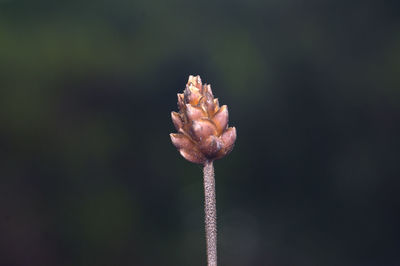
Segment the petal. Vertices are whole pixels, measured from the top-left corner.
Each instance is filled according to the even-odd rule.
[[[185,105],[184,102],[184,94],[179,93],[177,94],[178,98],[178,106],[179,110],[183,110]]]
[[[211,135],[211,136],[201,143],[200,149],[205,156],[210,159],[213,159],[215,156],[224,146],[222,142],[218,137]]]
[[[183,149],[181,149],[180,152],[181,155],[187,160],[194,163],[203,163],[207,160],[206,159],[203,154],[195,150]]]
[[[188,79],[188,84],[192,84],[200,90],[201,88],[202,83],[201,79],[199,75],[196,76],[190,75]]]
[[[189,104],[186,104],[186,114],[189,120],[196,120],[202,117],[204,117],[204,114],[201,108],[195,107]]]
[[[210,117],[211,116],[215,113],[214,112],[215,108],[213,95],[211,93],[207,92],[206,91],[205,98],[205,104],[206,110]]]
[[[190,134],[194,139],[200,141],[204,140],[210,136],[211,135],[216,135],[217,131],[215,126],[211,120],[207,119],[194,120],[191,127]]]
[[[189,103],[193,105],[197,105],[199,101],[202,96],[198,88],[196,87],[192,84],[188,85],[186,85],[186,87],[184,91],[184,95],[185,103]]]
[[[218,98],[215,98],[214,100],[214,104],[217,110],[218,107],[219,109],[219,102]]]
[[[226,154],[230,152],[233,149],[236,138],[237,137],[236,132],[236,128],[234,127],[230,127],[222,134],[221,139],[224,144],[224,148],[226,152]]]
[[[211,86],[209,83],[207,86],[207,91],[212,95],[213,95],[212,88],[211,90]]]
[[[228,124],[228,117],[229,119],[228,109],[226,105],[223,105],[215,114],[213,118],[212,119],[217,128],[219,133],[221,134],[226,128]]]
[[[172,113],[171,111],[171,117],[174,125],[177,131],[179,131],[180,127],[181,129],[183,125],[183,123],[179,114],[179,113],[173,111]]]
[[[172,142],[177,149],[194,149],[195,147],[193,142],[186,136],[182,134],[178,133],[172,133],[170,134],[171,140]]]

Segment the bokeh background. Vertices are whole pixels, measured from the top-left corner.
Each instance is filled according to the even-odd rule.
[[[43,265],[206,265],[203,217],[203,195],[201,166],[184,161],[170,142],[169,133],[174,131],[169,112],[177,110],[175,94],[183,90],[189,74],[200,74],[204,82],[211,83],[215,96],[230,107],[230,124],[238,129],[237,145],[228,157],[216,162],[217,201],[219,230],[219,260],[221,265],[315,266],[326,265],[400,265],[399,127],[400,115],[400,1],[311,1],[277,0],[188,1],[80,0],[60,1],[0,0],[0,265]]]

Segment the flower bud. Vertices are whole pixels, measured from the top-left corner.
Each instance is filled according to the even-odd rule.
[[[233,127],[228,128],[228,109],[226,105],[219,107],[219,103],[218,99],[214,98],[210,85],[205,84],[203,85],[200,77],[190,75],[184,92],[178,95],[178,103],[179,113],[175,112],[171,113],[172,120],[178,133],[170,134],[172,142],[184,158],[195,163],[203,163],[224,157],[232,150],[236,139],[236,129]]]

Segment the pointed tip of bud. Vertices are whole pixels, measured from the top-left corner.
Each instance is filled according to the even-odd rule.
[[[213,97],[213,93],[211,87],[211,86],[212,85],[208,84],[206,86],[208,93],[210,93]]]
[[[174,125],[177,131],[179,131],[179,129],[183,127],[183,123],[181,118],[179,114],[179,113],[173,111],[172,113],[171,111],[171,117]]]
[[[196,163],[201,164],[205,162],[206,160],[206,159],[203,154],[195,150],[183,149],[182,149],[179,151],[182,156],[187,160],[193,163]]]
[[[183,134],[177,133],[171,133],[170,136],[172,142],[175,147],[180,150],[181,149],[187,149],[189,150],[194,148],[194,143],[187,137]]]
[[[199,75],[193,76],[195,75],[189,75],[188,81],[187,83],[188,85],[193,84],[196,88],[200,90],[202,85],[202,83],[201,79]]]
[[[199,87],[198,87],[191,83],[187,84],[183,94],[184,96],[184,101],[185,103],[189,103],[193,105],[197,105],[202,97],[202,95]]]
[[[224,105],[217,111],[212,119],[216,126],[220,134],[226,129],[228,125],[229,115],[227,105]]]
[[[177,94],[178,102],[178,108],[181,110],[183,108],[184,104],[184,94],[180,93]]]
[[[236,130],[236,128],[234,127],[230,127],[222,134],[221,139],[224,144],[224,148],[226,152],[225,154],[229,153],[233,148],[237,137]]]
[[[219,106],[219,102],[218,98],[214,98],[214,114],[218,111],[220,107]]]

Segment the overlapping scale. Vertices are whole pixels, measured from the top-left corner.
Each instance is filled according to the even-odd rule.
[[[179,113],[172,111],[171,116],[175,127],[178,132],[170,134],[172,142],[184,158],[195,163],[203,163],[224,157],[232,150],[236,139],[236,131],[235,127],[228,127],[228,109],[226,105],[219,107],[219,103],[218,99],[214,98],[210,85],[206,84],[203,85],[200,77],[190,75],[184,93],[178,94],[178,103]]]

